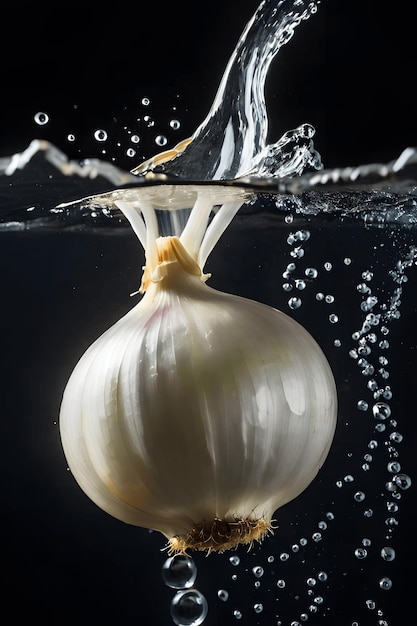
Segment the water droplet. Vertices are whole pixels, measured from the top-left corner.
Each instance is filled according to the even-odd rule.
[[[165,146],[168,142],[166,136],[162,135],[158,135],[155,139],[155,143],[159,146]]]
[[[132,148],[128,148],[126,151],[127,156],[132,158],[133,157],[136,155],[136,150],[135,150]]]
[[[136,144],[140,142],[140,138],[137,134],[133,134],[135,135],[132,135],[130,139],[132,143],[134,143]]]
[[[357,404],[357,408],[362,411],[366,411],[368,408],[368,403],[364,400],[359,400]]]
[[[337,323],[339,320],[338,316],[335,314],[333,313],[329,315],[329,321],[332,323]]]
[[[236,619],[240,620],[242,617],[242,612],[238,610],[234,610],[233,614]]]
[[[174,130],[178,130],[180,127],[180,121],[176,119],[172,119],[169,124],[172,129]]]
[[[279,579],[276,584],[277,584],[277,587],[281,588],[285,588],[286,583],[285,582],[283,579]]]
[[[346,265],[350,265],[352,261],[351,258],[347,257],[345,257],[344,260],[344,264]]]
[[[333,266],[331,262],[325,262],[324,265],[324,269],[327,271],[331,271]]]
[[[316,585],[316,579],[315,579],[311,577],[309,577],[306,582],[308,586],[312,587]]]
[[[322,582],[326,581],[328,577],[326,572],[322,571],[320,571],[317,576],[320,581]]]
[[[229,562],[234,566],[235,566],[239,565],[240,561],[240,560],[239,556],[235,555],[229,557]]]
[[[263,610],[263,605],[261,603],[257,603],[255,604],[254,604],[253,608],[256,614],[257,613],[261,613]]]
[[[46,125],[49,121],[49,117],[47,113],[43,112],[37,112],[34,116],[34,121],[39,125]]]
[[[105,142],[107,140],[108,136],[106,131],[102,129],[97,129],[94,133],[94,137],[97,141],[101,142]]]
[[[150,99],[146,97],[143,97],[141,101],[141,104],[144,106],[149,106],[150,102]]]
[[[162,567],[162,577],[166,585],[175,589],[184,589],[189,588],[194,584],[197,574],[197,569],[193,559],[191,557],[184,555],[174,555],[165,561]]]
[[[217,593],[219,599],[224,602],[228,600],[229,596],[229,595],[228,591],[223,589],[219,589]]]
[[[280,554],[280,560],[283,561],[287,561],[289,558],[289,554],[284,552]]]
[[[208,611],[208,605],[206,599],[202,593],[195,589],[189,590],[178,591],[174,596],[171,602],[171,616],[174,622],[178,626],[199,626],[204,620]]]
[[[380,579],[379,584],[380,588],[384,590],[390,590],[392,587],[392,581],[391,579],[387,577],[384,577]]]
[[[74,134],[70,133],[69,135],[68,133],[67,139],[68,141],[72,142],[76,141],[74,140],[76,139]]]

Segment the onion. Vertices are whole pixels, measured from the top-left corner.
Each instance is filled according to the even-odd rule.
[[[77,364],[64,391],[60,415],[60,430],[64,451],[71,473],[87,496],[106,512],[123,522],[160,531],[169,541],[170,554],[190,549],[221,551],[264,538],[271,529],[274,511],[299,495],[312,482],[329,452],[336,424],[337,398],[332,370],[318,344],[302,326],[284,313],[258,302],[209,288],[202,270],[204,262],[219,236],[212,235],[215,227],[219,234],[245,199],[245,194],[237,201],[235,189],[217,214],[217,226],[206,228],[209,215],[220,194],[230,192],[206,187],[197,190],[193,209],[181,236],[158,237],[154,208],[148,196],[136,189],[136,201],[117,201],[146,247],[146,265],[142,282],[143,297],[137,305],[93,343]]]

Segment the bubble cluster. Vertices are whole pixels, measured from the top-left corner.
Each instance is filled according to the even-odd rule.
[[[163,564],[162,569],[162,578],[165,584],[171,588],[177,590],[176,594],[172,597],[170,611],[173,622],[178,626],[198,626],[204,622],[208,612],[208,604],[204,595],[198,590],[193,587],[197,574],[197,569],[194,560],[188,555],[177,554],[168,558]],[[226,600],[228,598],[224,596],[220,599]]]

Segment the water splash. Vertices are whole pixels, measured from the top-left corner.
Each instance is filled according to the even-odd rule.
[[[321,169],[321,157],[314,148],[312,140],[315,130],[310,124],[303,124],[293,130],[287,132],[275,143],[267,145],[268,121],[264,91],[265,83],[270,65],[282,46],[289,42],[298,26],[318,10],[319,0],[264,0],[246,26],[228,63],[212,106],[207,116],[194,133],[189,143],[171,160],[152,159],[133,170],[137,175],[150,171],[160,172],[191,180],[213,180],[238,178],[244,176],[268,177],[300,175],[306,168]],[[172,157],[172,150],[167,155]]]

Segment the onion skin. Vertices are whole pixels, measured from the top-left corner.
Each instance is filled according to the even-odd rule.
[[[160,264],[146,273],[146,291],[140,303],[93,343],[77,364],[64,391],[60,415],[61,440],[69,468],[85,494],[102,509],[123,522],[160,531],[170,540],[171,551],[183,552],[190,548],[222,551],[237,545],[262,539],[270,529],[274,511],[299,495],[312,482],[328,454],[336,426],[337,396],[331,368],[317,343],[301,325],[280,311],[254,301],[217,291],[205,284],[175,236],[159,240]]]

